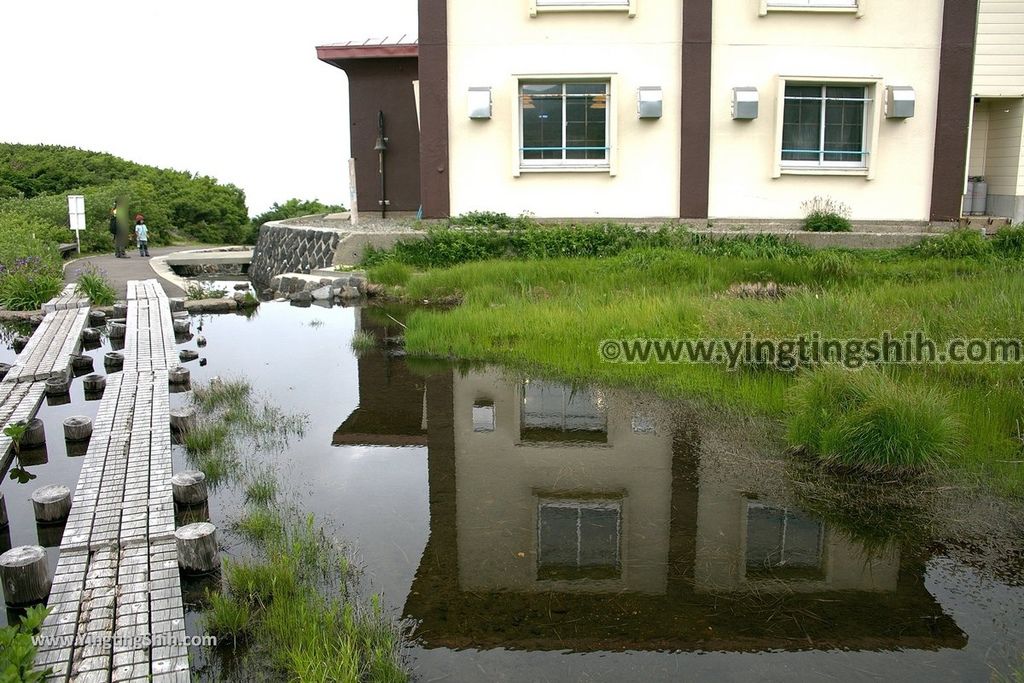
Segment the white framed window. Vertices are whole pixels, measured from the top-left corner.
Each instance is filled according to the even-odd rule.
[[[783,167],[810,167],[867,169],[867,146],[868,113],[870,100],[867,86],[854,84],[820,84],[787,82],[784,91],[781,161]]]
[[[543,12],[601,11],[622,11],[627,12],[629,17],[635,17],[637,0],[529,0],[530,10],[530,15],[534,17]]]
[[[518,158],[520,169],[601,169],[610,167],[611,155],[611,105],[610,82],[606,80],[574,80],[570,81],[521,81],[519,87],[520,146]]]
[[[881,118],[877,104],[877,93],[884,92],[881,78],[875,76],[857,77],[778,76],[776,89],[775,150],[772,160],[772,178],[779,178],[784,175],[836,175],[859,176],[872,181],[878,160],[877,142],[879,138]]]
[[[745,575],[750,578],[769,577],[784,579],[814,579],[823,577],[824,539],[824,526],[822,522],[794,509],[767,505],[754,500],[747,500],[745,560]]]
[[[538,500],[537,576],[539,580],[618,579],[621,574],[621,538],[622,500],[596,499],[543,499]]]
[[[864,0],[761,0],[760,15],[764,16],[769,12],[778,11],[835,12],[856,13],[858,17],[862,15],[862,4]]]

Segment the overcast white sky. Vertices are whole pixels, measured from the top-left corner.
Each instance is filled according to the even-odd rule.
[[[314,46],[355,38],[416,33],[416,0],[298,0],[284,1],[184,0],[168,3],[133,0],[8,0],[0,11],[0,141],[58,144],[108,152],[134,161],[209,175],[244,188],[250,213],[258,213],[274,202],[296,197],[347,204],[348,114],[347,81],[342,71],[316,60]]]

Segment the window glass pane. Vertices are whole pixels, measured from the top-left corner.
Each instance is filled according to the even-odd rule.
[[[571,95],[567,97],[566,108],[566,159],[605,159],[607,155],[604,148],[606,144],[606,122],[608,101],[603,91],[604,85],[596,86],[592,85],[580,86],[570,85],[566,88],[585,88],[592,89],[599,88],[602,92],[590,95]]]
[[[864,131],[865,89],[861,87],[831,87],[826,88],[825,141],[824,161],[864,163],[863,151]]]
[[[568,566],[575,567],[577,563],[577,509],[573,507],[568,507],[540,505],[540,527],[538,555],[539,566]]]
[[[566,85],[566,91],[567,95],[583,95],[606,94],[607,90],[607,85],[603,83],[570,83]]]
[[[580,509],[580,566],[616,566],[618,561],[618,542],[619,510],[615,508],[585,508]]]
[[[786,85],[783,122],[782,159],[786,161],[821,161],[819,155],[821,123],[821,88],[817,86],[808,86]]]
[[[749,570],[763,570],[778,566],[781,560],[782,542],[782,534],[784,515],[784,511],[753,503],[748,505],[747,530],[746,565]]]
[[[790,511],[787,521],[785,551],[785,564],[792,567],[809,568],[815,568],[819,566],[821,559],[821,542],[822,526],[820,522],[806,517],[795,511]]]
[[[523,124],[523,158],[528,160],[563,159],[562,143],[563,127],[562,111],[563,101],[560,84],[529,84],[522,86],[522,97],[521,101]]]
[[[588,389],[576,389],[562,384],[537,381],[524,382],[521,416],[521,439],[528,441],[549,441],[566,442],[585,441],[604,442],[607,438],[607,421],[605,412],[593,394]]]

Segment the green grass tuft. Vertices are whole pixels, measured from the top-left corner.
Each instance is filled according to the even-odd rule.
[[[252,613],[249,604],[231,595],[226,596],[219,593],[207,592],[207,606],[203,613],[202,618],[203,625],[208,633],[218,638],[218,645],[224,645],[229,638],[233,646],[245,642],[251,637],[252,620]]]
[[[187,451],[190,455],[199,456],[209,455],[224,445],[229,437],[229,430],[227,425],[223,423],[201,423],[184,434],[183,440]]]
[[[351,342],[351,346],[354,351],[358,353],[364,353],[374,349],[377,345],[377,341],[373,334],[364,330],[357,330],[353,335]]]
[[[993,247],[996,253],[1003,257],[1019,259],[1024,257],[1024,225],[1017,225],[1000,228],[993,238]]]
[[[275,500],[277,494],[278,484],[272,472],[264,470],[253,476],[247,484],[245,490],[246,501],[259,505],[264,506],[268,505]]]
[[[252,543],[259,544],[265,544],[277,539],[283,532],[283,524],[280,518],[275,512],[263,507],[248,510],[236,524],[235,529]]]
[[[93,266],[85,268],[79,275],[75,291],[80,295],[87,297],[94,306],[110,306],[116,301],[116,292],[101,270]]]
[[[945,234],[940,237],[926,239],[917,248],[919,253],[923,255],[948,259],[985,259],[994,253],[993,246],[980,231],[972,229],[958,229]]]
[[[391,286],[401,286],[406,284],[412,275],[412,270],[407,266],[396,261],[386,261],[378,265],[370,268],[368,272],[368,277],[371,282]]]
[[[828,464],[841,466],[850,470],[877,473],[902,473],[926,470],[947,461],[954,455],[961,440],[960,427],[948,404],[948,400],[933,389],[897,385],[888,375],[873,369],[853,372],[829,366],[803,376],[792,391],[793,413],[790,423],[790,440]]]

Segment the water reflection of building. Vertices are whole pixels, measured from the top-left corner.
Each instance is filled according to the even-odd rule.
[[[728,468],[711,450],[728,446],[717,436],[703,445],[700,435],[713,430],[657,401],[640,401],[626,393],[572,388],[546,382],[508,381],[496,372],[448,373],[427,380],[426,403],[430,497],[430,536],[406,604],[406,614],[420,623],[419,634],[426,647],[457,647],[598,650],[719,649],[749,651],[772,649],[961,647],[966,638],[925,589],[922,564],[893,550],[872,551],[803,513],[760,496],[768,488],[748,472]]]

